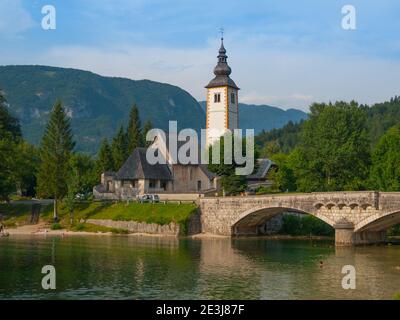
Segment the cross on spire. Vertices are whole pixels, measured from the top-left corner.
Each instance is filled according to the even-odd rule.
[[[224,32],[224,28],[222,27],[218,29],[220,30],[219,31],[221,35],[221,40],[223,40]]]

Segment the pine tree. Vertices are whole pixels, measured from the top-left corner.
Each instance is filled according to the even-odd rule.
[[[135,148],[139,147],[142,144],[141,125],[139,114],[139,111],[136,105],[136,104],[132,106],[129,117],[129,121],[126,136],[127,134],[127,142],[128,148],[127,150],[128,154],[131,154]]]
[[[127,141],[126,136],[123,129],[123,126],[121,126],[116,136],[114,137],[111,149],[112,149],[112,155],[114,164],[114,168],[115,170],[119,170],[127,158]]]
[[[43,197],[54,197],[54,220],[58,222],[58,200],[63,198],[67,191],[67,180],[69,175],[70,159],[75,143],[74,144],[72,133],[70,126],[70,122],[65,113],[61,101],[57,101],[52,110],[40,147],[40,158],[41,162],[37,179],[39,195]]]
[[[151,142],[146,141],[146,136],[149,131],[154,128],[153,127],[152,122],[149,120],[147,120],[143,128],[142,133],[142,146],[148,147],[151,143]]]
[[[101,173],[108,171],[111,171],[116,170],[114,164],[112,151],[107,139],[106,138],[102,140],[99,151],[98,155],[97,164],[98,171]]]

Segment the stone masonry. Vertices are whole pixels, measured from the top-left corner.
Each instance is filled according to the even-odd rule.
[[[371,191],[363,192],[339,192],[259,196],[215,198],[203,198],[199,200],[200,204],[202,231],[207,233],[232,236],[243,235],[256,235],[259,231],[259,226],[271,218],[283,212],[294,212],[310,214],[322,220],[335,228],[335,241],[337,245],[347,245],[377,243],[385,241],[385,230],[391,226],[400,223],[400,193],[386,193]]]

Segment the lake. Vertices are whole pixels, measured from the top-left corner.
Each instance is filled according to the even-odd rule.
[[[35,236],[12,236],[8,238],[0,238],[0,299],[189,299],[391,299],[395,293],[400,292],[400,246],[379,246],[348,248],[335,248],[332,241],[320,241],[270,240],[259,238],[230,239],[226,238],[204,238],[198,239],[130,236],[69,236],[65,237]],[[44,265],[52,265],[56,268],[57,290],[43,290],[41,286],[42,277],[41,270]],[[356,273],[356,290],[343,290],[341,283],[344,276],[341,272],[344,265],[354,265]]]

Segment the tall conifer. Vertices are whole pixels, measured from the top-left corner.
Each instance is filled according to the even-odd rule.
[[[69,120],[66,115],[63,107],[61,101],[57,101],[52,110],[40,147],[40,158],[41,162],[37,179],[39,195],[43,197],[50,197],[54,198],[54,220],[58,221],[58,201],[64,197],[67,191],[67,182],[69,174],[70,158],[75,144],[73,138]]]
[[[114,164],[113,158],[112,151],[107,139],[106,138],[102,140],[99,151],[98,156],[97,163],[97,167],[101,174],[102,173],[107,171],[111,171],[116,170]]]
[[[128,155],[132,153],[134,149],[140,146],[142,146],[142,142],[141,125],[139,114],[139,111],[136,105],[137,104],[134,104],[131,109],[129,117],[129,121],[127,131],[127,140],[128,150],[127,148]]]
[[[112,155],[114,164],[114,168],[115,170],[119,170],[127,158],[128,153],[127,152],[127,138],[125,133],[124,132],[123,126],[121,126],[113,140],[111,150],[112,148]]]
[[[146,136],[149,131],[154,128],[153,127],[152,122],[149,120],[148,119],[145,123],[145,124],[142,131],[142,146],[148,147],[151,143],[151,142],[146,141]]]

